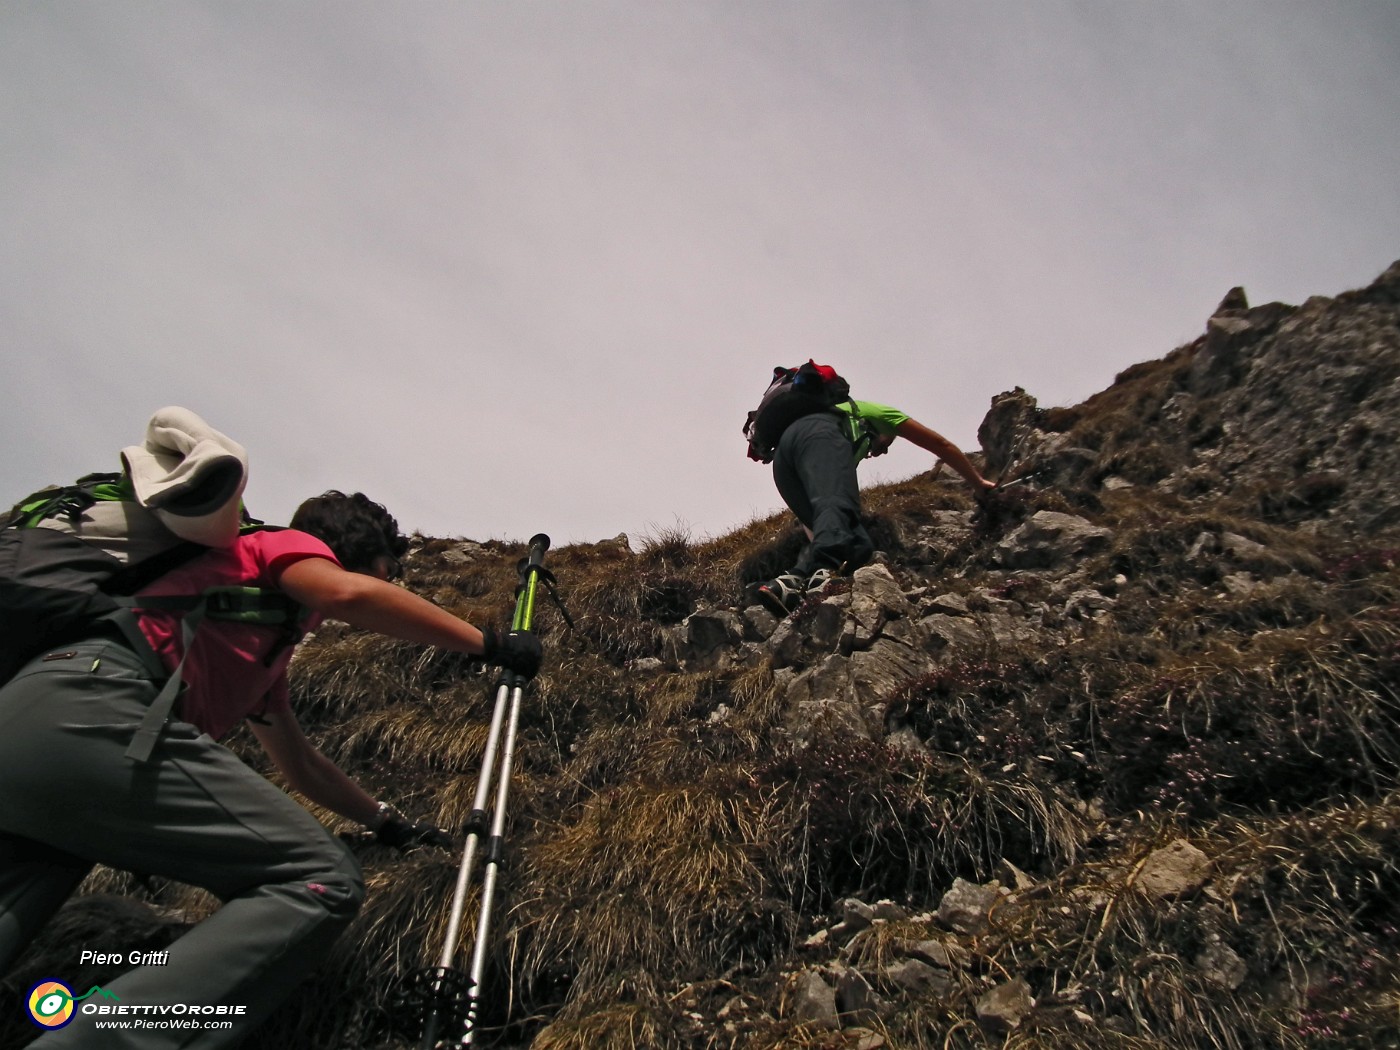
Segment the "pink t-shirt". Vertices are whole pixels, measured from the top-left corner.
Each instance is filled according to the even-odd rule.
[[[289,710],[286,670],[295,640],[282,628],[204,619],[181,675],[186,687],[178,708],[178,716],[218,740],[250,714]],[[275,589],[286,566],[310,556],[336,560],[327,544],[305,532],[287,529],[252,532],[241,536],[230,549],[213,549],[165,575],[140,593],[144,595],[195,595],[215,586],[252,586]],[[176,667],[183,651],[181,616],[175,612],[138,609],[138,620],[145,636],[170,671]],[[315,613],[303,626],[311,631],[322,619]]]

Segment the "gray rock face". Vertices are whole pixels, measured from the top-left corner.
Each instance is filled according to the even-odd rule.
[[[1035,1002],[1028,984],[1023,978],[1016,978],[998,986],[978,1000],[975,1008],[978,1021],[984,1026],[994,1031],[1005,1032],[1015,1029],[1034,1008]]]
[[[878,740],[884,736],[885,699],[906,682],[932,670],[938,662],[927,646],[928,633],[918,620],[916,607],[884,565],[872,565],[856,570],[849,593],[834,595],[785,619],[770,636],[767,645],[774,667],[797,672],[787,681],[784,729],[800,745],[807,745],[823,735]]]
[[[1274,303],[1212,319],[1191,368],[1191,385],[1205,416],[1225,421],[1213,445],[1212,471],[1223,489],[1259,484],[1272,477],[1296,479],[1335,472],[1337,480],[1314,491],[1310,483],[1279,493],[1280,513],[1325,514],[1363,531],[1400,520],[1400,509],[1389,481],[1400,474],[1400,445],[1393,430],[1400,413],[1400,266],[1397,262],[1367,288],[1332,299],[1317,297],[1297,308]]]
[[[1139,873],[1137,883],[1148,894],[1158,897],[1173,897],[1194,891],[1204,885],[1209,872],[1210,860],[1202,851],[1184,839],[1179,839],[1150,855]]]
[[[836,991],[817,970],[809,969],[803,971],[797,976],[792,994],[790,1016],[794,1021],[820,1029],[836,1029],[840,1027],[836,998]]]
[[[1181,350],[1190,363],[1161,406],[1139,406],[1144,421],[1156,443],[1146,480],[1168,491],[1192,495],[1262,491],[1265,514],[1286,522],[1323,517],[1361,536],[1400,521],[1400,499],[1389,480],[1400,475],[1400,299],[1400,264],[1398,260],[1368,287],[1332,298],[1314,297],[1298,307],[1276,302],[1250,308],[1243,288],[1230,289],[1206,324],[1205,334]],[[1121,489],[1141,479],[1122,478],[1113,447],[1081,447],[1084,437],[1045,429],[1046,414],[1022,388],[995,397],[978,434],[991,477],[1035,475],[1037,483],[1051,489],[1071,485]]]
[[[1053,511],[1039,511],[996,547],[996,556],[999,563],[1009,569],[1041,569],[1064,564],[1106,548],[1112,540],[1112,530],[1094,525],[1082,517]]]
[[[1039,429],[1040,413],[1035,399],[1019,386],[994,398],[990,409],[980,425],[977,436],[985,458],[986,475],[995,478],[1001,478],[1008,469],[1025,458],[1030,450],[1044,441],[1045,435]]]
[[[989,912],[1000,896],[1000,886],[995,883],[983,886],[958,878],[941,900],[937,915],[940,923],[953,930],[966,933],[980,932],[987,927]]]

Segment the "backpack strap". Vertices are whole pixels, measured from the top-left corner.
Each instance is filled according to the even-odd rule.
[[[832,409],[842,416],[844,435],[851,441],[854,451],[861,459],[883,455],[888,452],[893,441],[892,437],[881,434],[872,422],[860,415],[854,398],[847,397],[837,404],[849,404],[849,410]]]
[[[3,527],[31,527],[47,519],[62,516],[74,519],[86,509],[101,501],[134,499],[134,492],[128,478],[119,473],[95,473],[87,475],[68,485],[47,487],[27,497],[11,509]]]
[[[99,607],[110,612],[85,612],[84,626],[110,624],[136,655],[152,681],[164,683],[149,706],[125,754],[138,763],[148,762],[184,688],[183,668],[205,618],[268,626],[282,632],[266,657],[268,666],[300,637],[308,612],[283,593],[254,587],[215,587],[196,595],[134,596],[167,574],[210,550],[206,545],[185,540],[109,573],[96,586],[96,593],[104,598]],[[135,491],[129,476],[123,473],[93,473],[69,485],[47,487],[19,502],[0,523],[0,528],[30,529],[52,519],[66,518],[74,522],[95,504],[112,501],[136,502]],[[136,613],[138,609],[167,610],[181,619],[182,655],[175,669],[169,672],[142,632]],[[251,517],[241,505],[242,532],[273,528]]]
[[[102,583],[100,590],[111,597],[134,595],[167,573],[208,552],[210,548],[191,542],[182,542],[115,573]]]
[[[161,733],[172,712],[176,701],[183,690],[183,668],[191,650],[195,636],[207,613],[207,604],[202,597],[194,599],[194,607],[189,606],[190,599],[176,599],[189,609],[182,621],[182,657],[147,710],[125,753],[126,757],[139,764],[147,762],[150,758]],[[132,609],[136,603],[134,599],[122,599],[124,606],[128,601],[132,604],[111,615],[130,642],[133,634],[141,641],[138,650],[145,662],[147,653],[159,664],[159,660],[140,630]],[[146,607],[151,607],[157,600],[147,598],[140,601]]]
[[[283,636],[269,654],[268,664],[299,636],[306,609],[281,592],[254,587],[230,586],[210,588],[199,596],[152,596],[115,599],[122,607],[107,617],[121,629],[124,636],[158,678],[165,677],[164,667],[139,628],[134,612],[135,608],[157,608],[184,612],[181,622],[182,652],[180,660],[147,710],[124,756],[139,764],[148,761],[184,687],[183,670],[200,627],[206,618],[282,628]]]
[[[305,616],[305,608],[285,594],[279,591],[251,586],[223,586],[206,589],[200,597],[206,603],[211,619],[269,626],[298,625]]]

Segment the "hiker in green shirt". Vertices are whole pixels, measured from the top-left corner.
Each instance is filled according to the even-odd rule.
[[[793,568],[758,587],[758,598],[780,617],[791,612],[806,593],[819,592],[835,574],[850,572],[866,563],[874,552],[872,540],[862,524],[857,466],[864,458],[885,453],[897,436],[909,441],[947,463],[978,492],[993,488],[961,450],[946,438],[897,409],[875,402],[846,400],[828,410],[804,416],[789,424],[776,444],[773,460],[774,481],[781,496],[803,526],[809,540]]]

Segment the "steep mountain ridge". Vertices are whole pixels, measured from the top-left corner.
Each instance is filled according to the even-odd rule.
[[[574,628],[546,601],[537,620],[550,656],[523,712],[505,867],[479,1045],[560,1050],[577,1048],[1400,1047],[1395,878],[1400,860],[1400,495],[1400,262],[1364,290],[1253,308],[1233,289],[1194,342],[1128,370],[1080,406],[1043,409],[1021,389],[997,396],[979,433],[986,471],[1006,484],[981,504],[941,471],[866,491],[867,521],[882,554],[781,623],[746,599],[746,587],[787,563],[801,538],[784,517],[756,521],[713,541],[667,531],[631,550],[623,538],[549,552]],[[294,701],[317,745],[411,814],[458,828],[468,816],[490,715],[491,682],[467,661],[328,624],[297,654]],[[438,956],[458,858],[428,851],[401,858],[369,846],[363,854],[372,892],[359,922],[249,1047],[396,1047],[417,1045],[390,1008],[399,979]],[[187,888],[100,871],[5,988],[65,957],[57,947],[119,924],[125,938],[158,947],[213,904]],[[479,622],[499,621],[510,604],[521,544],[419,537],[407,562],[409,587]],[[256,765],[257,751],[242,737],[232,745]]]
[[[1278,303],[1249,308],[1242,288],[1231,289],[1209,320],[1202,336],[1163,359],[1126,370],[1112,388],[1075,407],[1040,412],[1023,396],[998,398],[979,434],[993,467],[1006,467],[1014,456],[1025,469],[1044,471],[1052,479],[1093,488],[1120,481],[1153,485],[1194,499],[1255,497],[1265,521],[1320,520],[1355,537],[1396,523],[1397,503],[1390,481],[1400,473],[1394,421],[1400,413],[1400,385],[1394,346],[1397,304],[1400,300],[1400,264],[1395,264],[1368,287],[1332,298],[1315,296],[1299,307]]]

